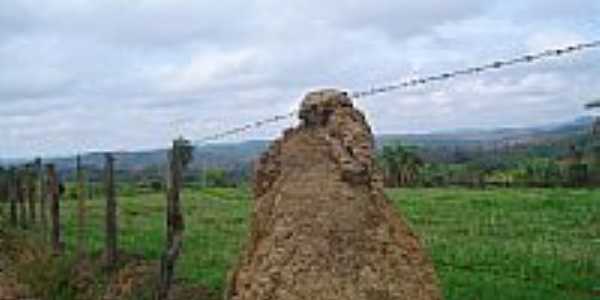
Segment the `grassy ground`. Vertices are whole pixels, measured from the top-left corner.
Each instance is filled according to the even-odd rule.
[[[423,238],[433,258],[443,286],[446,299],[600,299],[600,195],[600,191],[559,189],[508,189],[486,190],[446,189],[404,189],[388,191],[395,205],[405,216],[413,227]],[[248,194],[243,190],[223,189],[211,189],[202,191],[186,191],[184,197],[186,226],[184,250],[177,267],[177,276],[183,283],[203,285],[215,290],[222,289],[228,268],[234,263],[246,233],[250,206]],[[164,235],[164,196],[157,194],[141,194],[136,196],[119,198],[120,245],[126,252],[139,254],[149,259],[158,259],[162,250]],[[103,246],[103,201],[97,199],[89,202],[89,214],[86,244],[91,253],[100,253]],[[67,247],[73,252],[75,240],[75,201],[66,201],[62,211]]]
[[[600,299],[600,191],[554,189],[538,190],[492,190],[484,191],[435,189],[437,190],[398,190],[389,192],[396,204],[405,214],[413,226],[425,239],[441,279],[447,299]]]

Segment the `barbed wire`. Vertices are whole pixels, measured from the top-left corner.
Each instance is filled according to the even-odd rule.
[[[294,117],[298,112],[298,110],[294,110],[286,114],[280,115],[276,115],[272,117],[260,120],[241,126],[230,129],[226,131],[205,137],[196,142],[202,143],[206,143],[207,142],[221,139],[231,135],[239,134],[239,133],[264,126],[272,123],[276,123],[282,120]]]
[[[425,85],[430,83],[444,81],[453,79],[457,77],[475,75],[516,65],[532,63],[545,59],[553,57],[560,57],[569,54],[595,48],[600,48],[600,40],[590,42],[580,43],[560,48],[550,49],[537,53],[524,55],[504,60],[499,60],[479,66],[460,69],[429,76],[415,78],[397,83],[380,86],[361,91],[356,91],[349,93],[350,97],[354,99],[361,99],[387,93],[401,89]],[[278,115],[251,123],[209,136],[198,140],[199,144],[222,139],[229,136],[234,135],[293,117],[297,115],[298,109],[286,114]]]
[[[436,75],[412,79],[398,83],[384,86],[376,87],[363,91],[358,91],[351,93],[351,97],[355,99],[363,98],[394,91],[399,89],[413,87],[427,84],[431,82],[449,80],[461,76],[475,75],[480,73],[520,64],[531,63],[544,59],[552,57],[557,57],[576,52],[582,51],[588,49],[600,47],[600,40],[591,42],[577,44],[561,48],[546,50],[542,52],[534,54],[528,54],[511,59],[494,61],[494,62],[475,67],[471,67],[448,72],[441,73]]]

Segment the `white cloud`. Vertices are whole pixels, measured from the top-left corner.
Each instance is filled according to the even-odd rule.
[[[245,73],[248,67],[257,56],[252,50],[242,49],[243,50],[232,52],[221,52],[217,51],[203,52],[192,57],[190,62],[186,65],[174,67],[160,75],[161,90],[171,93],[178,93],[201,92],[205,90],[216,88],[224,86],[231,87],[246,81],[255,81],[260,78],[250,78],[252,74]]]

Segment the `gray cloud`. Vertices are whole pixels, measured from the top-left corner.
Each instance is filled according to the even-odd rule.
[[[216,3],[201,1],[57,1],[9,0],[0,3],[0,136],[0,156],[56,155],[86,150],[151,148],[166,145],[170,138],[180,133],[196,138],[271,115],[291,110],[309,89],[332,86],[348,89],[363,89],[374,85],[486,62],[490,60],[591,39],[600,35],[597,17],[600,5],[591,1],[478,1],[379,1],[371,3],[357,0],[284,2],[272,0],[251,1],[227,0]],[[600,55],[591,52],[564,59],[491,73],[477,78],[465,78],[365,100],[358,104],[366,110],[377,132],[425,131],[474,126],[512,126],[538,124],[577,116],[585,100],[600,94],[595,80],[600,74],[600,69],[589,62],[598,60]],[[232,139],[272,137],[289,123],[284,123]]]

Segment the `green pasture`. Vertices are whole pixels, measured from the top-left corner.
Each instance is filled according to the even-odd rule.
[[[478,190],[455,188],[389,190],[388,194],[399,212],[405,216],[415,231],[419,233],[435,263],[446,299],[600,299],[600,191],[583,189],[500,189]],[[184,249],[177,266],[177,278],[182,284],[201,285],[217,291],[222,290],[228,269],[235,262],[246,235],[251,205],[249,195],[245,190],[234,189],[187,190],[183,196],[186,228]],[[140,255],[151,260],[159,259],[164,239],[164,195],[143,192],[134,196],[119,196],[119,243],[124,253]],[[87,237],[86,242],[89,252],[98,256],[103,247],[104,202],[100,197],[88,202]],[[70,253],[74,252],[76,237],[76,201],[63,201],[62,219],[65,239]]]

